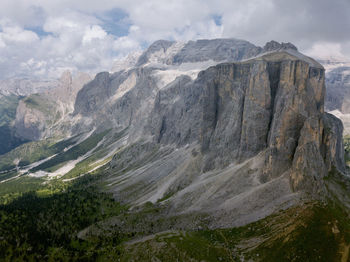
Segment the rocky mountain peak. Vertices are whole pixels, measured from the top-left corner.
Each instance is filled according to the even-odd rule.
[[[63,72],[60,78],[60,80],[63,85],[70,86],[72,83],[72,75],[70,71],[68,70],[67,70]]]
[[[298,51],[297,47],[291,43],[290,42],[284,43],[280,43],[276,41],[272,40],[272,41],[267,42],[263,48],[263,52],[268,52],[280,50],[285,50],[289,49],[293,50]]]
[[[147,63],[152,56],[153,55],[158,52],[158,53],[162,54],[166,53],[167,49],[176,43],[173,41],[163,40],[159,40],[157,41],[156,41],[148,47],[146,51],[139,57],[137,62],[137,66],[140,66]]]

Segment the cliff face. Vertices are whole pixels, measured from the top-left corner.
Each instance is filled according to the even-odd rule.
[[[344,163],[341,159],[341,136],[342,128],[338,121],[324,113],[324,102],[325,88],[324,69],[316,61],[307,61],[300,59],[291,52],[277,52],[241,63],[221,64],[202,72],[195,81],[191,82],[187,79],[178,79],[176,83],[159,92],[156,101],[149,128],[154,140],[160,143],[182,145],[189,143],[198,142],[205,157],[203,172],[224,167],[233,162],[240,163],[256,155],[261,151],[265,151],[265,160],[263,180],[267,181],[287,171],[291,171],[291,182],[293,189],[298,190],[311,175],[310,184],[323,178],[333,165],[344,171]]]
[[[345,167],[342,140],[342,124],[338,119],[324,112],[325,81],[324,68],[314,60],[304,56],[293,49],[283,49],[242,62],[218,64],[200,72],[195,81],[187,76],[181,76],[157,92],[151,112],[143,115],[147,120],[145,125],[134,125],[142,128],[142,141],[132,136],[132,125],[129,130],[129,142],[138,142],[116,155],[111,162],[111,176],[108,180],[117,200],[140,204],[148,201],[155,202],[167,195],[172,195],[167,201],[175,213],[201,211],[205,210],[215,217],[214,226],[229,226],[243,224],[260,218],[280,208],[287,207],[296,203],[303,197],[314,199],[324,198],[329,195],[325,185],[325,179],[331,171],[345,172]]]

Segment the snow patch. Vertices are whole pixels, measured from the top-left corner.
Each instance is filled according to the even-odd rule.
[[[186,75],[190,77],[193,80],[197,78],[199,72],[217,64],[219,63],[212,60],[207,60],[209,61],[190,63],[184,63],[178,66],[176,65],[167,66],[163,66],[163,68],[156,70],[154,70],[153,77],[155,77],[157,81],[157,85],[159,89],[163,88],[164,87],[175,80],[178,77],[182,75]],[[156,65],[151,65],[154,66]]]

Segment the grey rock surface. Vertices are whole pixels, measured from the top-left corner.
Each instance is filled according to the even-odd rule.
[[[221,61],[237,61],[249,58],[255,56],[261,52],[261,48],[254,45],[248,42],[243,40],[233,39],[214,39],[212,40],[205,40],[189,41],[173,58],[172,63],[179,64],[189,62],[199,62],[208,60]]]
[[[272,40],[272,41],[266,43],[264,47],[263,48],[263,52],[267,52],[281,50],[291,49],[297,51],[298,51],[297,47],[291,43],[290,42],[286,43],[279,43],[275,41]]]

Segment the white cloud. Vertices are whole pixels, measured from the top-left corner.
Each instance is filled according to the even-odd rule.
[[[85,31],[85,33],[82,40],[83,44],[85,44],[89,43],[93,40],[96,39],[104,39],[107,35],[107,34],[101,27],[97,25],[92,25],[94,26],[88,26]]]
[[[0,27],[2,31],[1,33],[0,31],[0,38],[3,47],[9,44],[20,43],[26,43],[28,44],[33,42],[39,40],[39,38],[36,33],[33,32],[28,30],[25,30],[10,21],[3,19],[0,23]]]
[[[31,74],[43,76],[57,76],[62,70],[69,69],[95,72],[110,69],[115,58],[124,56],[158,39],[167,39],[184,41],[202,38],[232,37],[245,39],[259,45],[273,39],[279,41],[289,41],[294,43],[302,50],[314,56],[321,55],[350,55],[350,35],[345,32],[350,32],[350,4],[348,0],[331,1],[325,0],[295,1],[261,0],[242,1],[238,0],[150,0],[146,1],[142,0],[74,0],[1,0],[0,5],[0,55],[1,59],[0,76],[6,77],[22,74]],[[108,30],[104,23],[106,21],[113,22],[118,21],[117,17],[102,18],[110,11],[117,8],[125,16],[120,19],[125,28],[122,34],[118,36],[118,30]],[[214,17],[219,17],[220,22],[215,21]]]
[[[309,49],[305,51],[306,54],[312,57],[319,59],[329,59],[342,60],[346,59],[343,54],[342,51],[342,47],[340,43],[339,43],[320,42],[322,43],[316,43]]]

